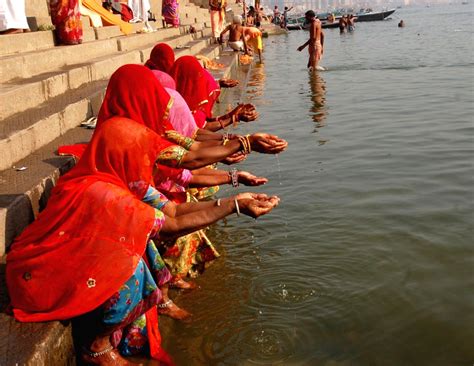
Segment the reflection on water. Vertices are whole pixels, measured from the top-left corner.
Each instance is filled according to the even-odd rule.
[[[247,89],[246,91],[248,99],[252,99],[262,97],[264,92],[265,80],[266,78],[264,64],[257,63],[253,65],[251,70],[249,79],[247,83]]]
[[[311,91],[311,96],[312,104],[310,110],[310,114],[313,120],[316,124],[316,128],[320,128],[325,126],[325,121],[327,112],[325,107],[326,85],[324,80],[319,72],[310,72],[309,75],[309,83]]]

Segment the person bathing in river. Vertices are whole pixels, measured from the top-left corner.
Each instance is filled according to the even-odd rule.
[[[353,32],[355,30],[355,26],[356,16],[355,18],[353,14],[350,14],[347,18],[346,23],[347,21],[347,26],[348,32]]]
[[[242,16],[234,16],[233,23],[227,26],[220,34],[220,43],[223,44],[223,37],[225,33],[229,32],[229,39],[228,43],[229,47],[236,51],[243,51],[248,55],[248,51],[246,41],[244,35],[242,23]]]
[[[305,13],[306,20],[310,25],[310,37],[308,41],[296,49],[301,52],[308,45],[309,57],[307,68],[311,71],[320,70],[324,70],[325,69],[318,65],[323,53],[324,36],[323,34],[320,20],[316,18],[315,11],[310,10]]]

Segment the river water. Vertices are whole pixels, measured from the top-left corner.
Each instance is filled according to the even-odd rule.
[[[398,9],[390,21],[357,24],[355,33],[340,35],[338,30],[326,30],[326,48],[322,64],[328,71],[313,75],[306,72],[307,52],[297,53],[296,47],[306,41],[309,33],[298,31],[266,39],[265,65],[252,65],[244,88],[233,91],[232,98],[255,103],[260,113],[258,122],[241,125],[236,131],[243,133],[266,131],[288,139],[290,148],[278,157],[254,154],[239,167],[270,178],[266,186],[255,190],[280,195],[281,205],[269,215],[257,220],[232,218],[213,227],[210,234],[222,255],[197,281],[202,288],[192,293],[174,295],[176,302],[195,314],[191,324],[164,321],[167,326],[164,345],[180,365],[471,365],[474,361],[473,201],[474,195],[473,2],[466,5]],[[235,190],[223,188],[220,196],[234,194]],[[396,23],[403,18],[407,27],[399,29]]]

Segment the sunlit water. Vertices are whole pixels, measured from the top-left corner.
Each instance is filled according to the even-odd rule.
[[[279,195],[283,201],[273,213],[258,220],[232,218],[213,227],[210,234],[223,255],[197,281],[202,287],[193,293],[175,295],[176,302],[195,314],[192,324],[181,324],[164,319],[164,345],[180,365],[470,365],[474,362],[473,191],[473,129],[473,6],[466,5],[397,10],[392,21],[358,24],[355,33],[340,35],[337,30],[326,30],[326,48],[322,64],[329,70],[312,76],[306,71],[307,53],[295,51],[309,36],[301,31],[266,39],[265,66],[252,66],[243,91],[233,90],[233,100],[251,101],[257,105],[260,115],[258,122],[241,125],[237,131],[243,133],[266,131],[288,139],[290,148],[278,158],[255,154],[239,167],[269,177],[270,183],[256,190]],[[221,196],[236,193],[230,188],[223,188]],[[398,29],[397,22],[405,19],[406,28]]]

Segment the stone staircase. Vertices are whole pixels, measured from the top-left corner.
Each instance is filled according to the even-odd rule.
[[[4,279],[4,266],[5,254],[10,244],[34,218],[45,205],[51,189],[60,175],[69,170],[74,164],[73,158],[56,156],[57,146],[89,141],[92,131],[79,127],[80,123],[98,113],[109,77],[119,66],[129,63],[145,63],[154,44],[164,41],[175,48],[177,57],[186,54],[201,54],[213,60],[220,52],[220,48],[210,42],[209,14],[207,10],[186,0],[180,0],[180,16],[182,25],[178,28],[164,28],[161,19],[153,24],[157,32],[123,36],[118,27],[112,26],[97,28],[90,27],[87,19],[83,19],[84,31],[84,43],[76,46],[57,46],[52,31],[46,31],[0,36],[0,265],[0,310],[4,311],[8,300]],[[58,365],[75,364],[70,326],[57,322],[29,324],[18,323],[2,312],[0,316],[0,365]],[[48,21],[46,0],[27,0],[27,10],[30,24],[43,24]],[[189,25],[194,26],[198,33],[189,34]],[[141,28],[143,24],[135,24],[135,30]]]

